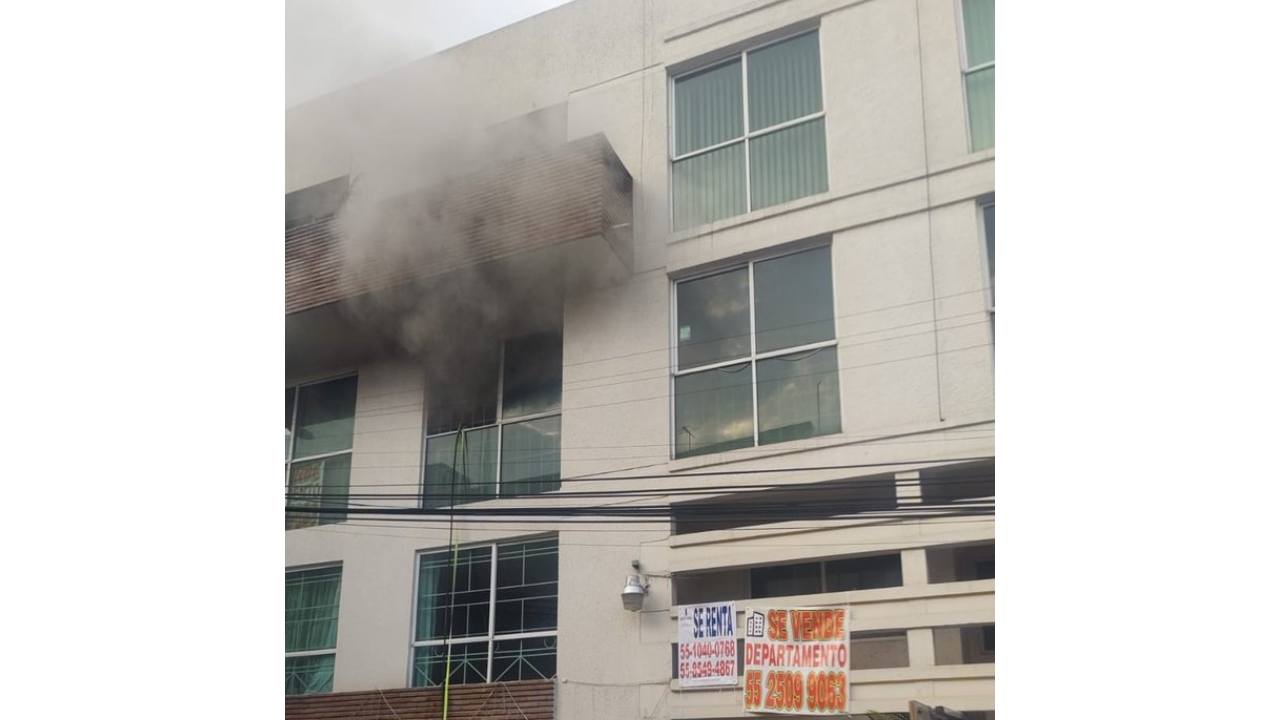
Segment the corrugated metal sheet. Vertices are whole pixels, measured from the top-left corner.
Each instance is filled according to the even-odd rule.
[[[336,220],[332,216],[286,231],[286,313],[294,313],[417,277],[428,277],[468,265],[596,235],[605,236],[624,263],[630,266],[630,246],[614,228],[631,222],[631,179],[602,135],[595,135],[549,151],[539,152],[454,180],[428,195],[398,199],[432,221],[433,231],[449,237],[424,237],[408,268],[402,259],[380,264],[377,258],[351,263]]]
[[[413,688],[335,693],[319,695],[286,697],[285,720],[436,720],[442,716],[442,688]],[[554,680],[531,680],[477,685],[457,685],[450,688],[449,717],[454,720],[552,720],[554,716]]]

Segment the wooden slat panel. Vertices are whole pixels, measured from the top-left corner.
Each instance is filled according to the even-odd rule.
[[[603,136],[597,135],[570,143],[554,150],[536,153],[450,182],[430,196],[402,198],[413,210],[440,222],[439,232],[452,236],[444,243],[426,236],[410,267],[404,267],[404,258],[391,258],[380,267],[377,260],[348,262],[337,221],[331,217],[286,230],[286,313],[294,313],[420,277],[428,277],[472,264],[595,235],[606,235],[615,226],[630,222],[630,178]]]
[[[441,717],[443,691],[438,687],[350,692],[286,697],[286,720],[416,720],[433,720]],[[461,685],[450,687],[449,717],[464,720],[552,720],[554,713],[554,680],[532,680],[478,685]]]

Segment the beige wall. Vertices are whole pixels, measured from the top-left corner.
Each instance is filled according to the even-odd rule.
[[[563,474],[733,469],[896,462],[904,470],[944,458],[993,454],[993,380],[983,253],[974,198],[994,190],[994,152],[968,153],[953,0],[791,0],[787,2],[578,1],[287,112],[288,191],[368,166],[398,146],[431,144],[461,126],[491,124],[551,104],[567,102],[569,138],[604,132],[635,180],[634,275],[620,286],[569,296],[564,308]],[[854,671],[851,710],[903,711],[909,698],[976,711],[993,707],[993,664],[942,666],[923,634],[938,626],[992,622],[995,583],[988,581],[928,585],[921,573],[924,547],[994,538],[990,520],[965,522],[865,522],[818,530],[783,522],[768,530],[724,531],[667,539],[669,526],[549,526],[561,541],[558,716],[571,719],[738,717],[741,691],[682,691],[669,683],[670,646],[676,632],[667,573],[811,557],[815,548],[904,551],[904,587],[778,600],[850,606],[853,630],[908,629],[909,667]],[[831,235],[841,376],[842,434],[734,454],[669,461],[669,351],[671,278],[700,267],[820,234]],[[824,193],[678,233],[668,230],[667,69],[789,25],[812,20],[821,27],[830,189]],[[447,546],[448,533],[433,527],[398,528],[357,521],[287,533],[288,565],[341,561],[344,569],[334,690],[402,687],[407,683],[415,551]],[[360,367],[352,487],[397,484],[410,491],[420,477],[423,373],[411,363],[388,359]],[[643,613],[623,612],[617,594],[634,558],[655,574]],[[850,476],[848,472],[754,475],[758,483],[808,482]],[[519,530],[459,528],[454,539],[465,543],[522,534]],[[689,487],[718,478],[645,480],[648,487]]]

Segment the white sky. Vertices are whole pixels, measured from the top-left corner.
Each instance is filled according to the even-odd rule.
[[[286,0],[286,108],[452,46],[562,4],[568,0]]]

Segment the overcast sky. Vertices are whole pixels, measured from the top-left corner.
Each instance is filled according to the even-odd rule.
[[[286,108],[457,44],[565,3],[568,0],[286,0]]]

